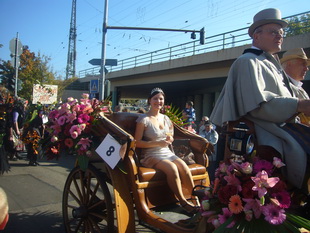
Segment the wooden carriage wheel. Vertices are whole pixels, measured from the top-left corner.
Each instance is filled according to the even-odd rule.
[[[66,181],[63,194],[63,200],[62,204],[64,225],[67,233],[75,232],[84,233],[115,232],[114,221],[114,209],[111,196],[107,185],[104,179],[104,174],[100,173],[93,165],[89,165],[85,172],[78,167],[74,168],[69,174]]]

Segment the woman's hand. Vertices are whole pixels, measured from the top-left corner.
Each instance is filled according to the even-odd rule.
[[[170,141],[164,140],[160,140],[162,141],[157,141],[158,146],[161,147],[166,147],[170,145],[172,143]]]
[[[171,143],[175,140],[174,139],[172,135],[167,135],[166,140],[169,144],[173,144]]]

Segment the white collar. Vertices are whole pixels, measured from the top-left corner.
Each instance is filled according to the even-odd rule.
[[[291,82],[292,82],[294,86],[298,87],[299,90],[302,86],[304,84],[300,81],[298,81],[294,79],[288,75],[288,77],[289,77]]]

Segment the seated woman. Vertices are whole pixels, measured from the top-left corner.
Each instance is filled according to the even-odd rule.
[[[169,148],[173,141],[173,125],[169,117],[160,113],[161,108],[164,107],[165,94],[160,88],[156,88],[151,91],[151,94],[148,99],[148,103],[150,104],[150,109],[146,114],[142,114],[137,120],[136,130],[135,132],[136,146],[139,148],[143,148],[142,151],[143,158],[141,162],[143,166],[161,170],[166,174],[168,185],[176,196],[183,208],[190,213],[196,213],[199,208],[186,200],[182,190],[182,182],[190,191],[194,186],[191,173],[186,163],[173,153]]]

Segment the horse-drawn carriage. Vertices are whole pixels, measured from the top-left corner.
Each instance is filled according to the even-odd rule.
[[[135,228],[135,215],[142,222],[150,226],[163,232],[173,233],[182,232],[193,232],[193,228],[188,228],[163,218],[152,211],[152,209],[174,203],[178,201],[168,187],[164,173],[154,169],[141,166],[139,161],[140,151],[135,145],[135,141],[133,137],[137,119],[140,114],[130,113],[114,113],[107,116],[102,116],[95,128],[94,134],[100,142],[109,134],[120,143],[125,150],[125,155],[120,164],[113,169],[106,164],[98,154],[94,151],[90,159],[86,168],[82,168],[77,164],[68,176],[64,189],[63,198],[63,215],[66,232],[138,232]],[[207,142],[207,140],[176,125],[174,125],[175,148],[181,145],[191,151],[195,162],[189,165],[195,185],[201,185],[208,186],[210,182],[208,172],[208,156],[213,152],[213,146]],[[188,190],[184,187],[184,193],[188,199],[192,199],[192,190]]]

